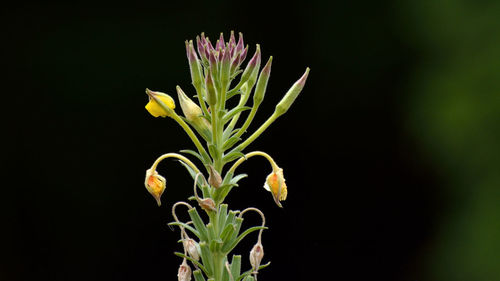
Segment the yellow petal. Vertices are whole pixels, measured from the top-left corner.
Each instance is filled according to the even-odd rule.
[[[158,99],[171,109],[175,109],[175,103],[173,99],[173,98],[166,94],[159,92],[157,92],[149,91],[150,98],[149,101],[145,107],[146,109],[152,116],[157,117],[162,116],[160,117],[165,117],[169,116],[169,113],[154,99]],[[154,94],[154,98],[150,96]]]
[[[264,188],[272,193],[274,197],[280,201],[282,201],[286,200],[287,194],[287,188],[283,174],[283,170],[281,168],[274,172],[274,171],[267,177],[266,182],[264,186]],[[280,187],[281,185],[281,189],[280,191]]]

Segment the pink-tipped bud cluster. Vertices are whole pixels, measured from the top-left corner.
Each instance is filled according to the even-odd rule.
[[[234,74],[239,68],[247,56],[248,48],[244,46],[244,42],[242,33],[239,33],[238,42],[232,30],[228,41],[226,42],[222,33],[221,33],[214,46],[209,38],[203,33],[199,36],[196,37],[196,44],[197,50],[201,58],[205,65],[209,65],[213,75],[218,76],[219,69],[227,68],[230,74],[230,75]],[[215,73],[214,70],[218,70]]]

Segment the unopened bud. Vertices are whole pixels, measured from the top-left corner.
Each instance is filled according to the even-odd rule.
[[[212,186],[216,188],[220,187],[221,183],[222,183],[222,179],[220,175],[215,169],[214,167],[210,165],[209,168],[210,172],[209,174],[208,183]]]
[[[241,81],[245,81],[248,80],[256,68],[259,69],[261,60],[260,46],[258,43],[256,46],[256,51],[253,57],[251,58],[241,76]]]
[[[212,107],[216,104],[217,100],[217,95],[213,79],[210,69],[208,69],[207,72],[205,81],[207,92],[207,97],[206,95],[207,101],[207,103]]]
[[[189,64],[190,68],[191,76],[193,85],[197,88],[200,86],[203,81],[202,68],[193,45],[193,41],[187,41],[185,42],[186,46],[186,50]]]
[[[192,258],[198,261],[200,258],[198,247],[199,247],[197,243],[193,239],[189,238],[188,238],[183,241],[184,247]]]
[[[260,104],[264,98],[269,78],[270,78],[271,67],[272,63],[272,59],[273,57],[271,56],[266,64],[263,69],[262,69],[257,82],[254,95],[253,97],[254,105],[260,105]]]
[[[206,119],[202,117],[202,112],[201,108],[188,97],[178,85],[176,88],[178,95],[180,105],[185,117],[193,126],[196,130],[206,138],[211,136],[211,124]]]
[[[285,95],[280,102],[276,105],[275,112],[278,116],[283,114],[288,110],[302,90],[303,89],[308,76],[309,70],[311,69],[307,68],[303,76],[296,82],[295,82]]]
[[[221,81],[223,85],[229,81],[230,77],[231,57],[230,50],[229,48],[225,48],[227,49],[223,50],[221,56],[222,56],[220,73]]]
[[[181,281],[190,281],[191,279],[191,269],[187,263],[185,258],[180,266],[178,272],[178,280]]]
[[[158,116],[165,117],[174,115],[175,103],[171,96],[161,92],[153,91],[146,89],[146,93],[149,97],[149,101],[145,107],[148,112],[155,117],[160,117]]]
[[[250,262],[252,266],[254,272],[258,272],[257,271],[260,265],[264,255],[264,252],[262,244],[261,244],[259,240],[254,246],[250,252]]]

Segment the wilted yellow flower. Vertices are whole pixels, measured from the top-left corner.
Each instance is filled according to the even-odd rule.
[[[157,202],[158,206],[161,206],[161,203],[160,198],[166,187],[166,182],[165,178],[160,175],[154,170],[149,169],[146,171],[145,186],[146,188],[150,194],[154,197]]]
[[[281,168],[277,168],[270,174],[268,176],[265,183],[264,188],[272,193],[273,196],[277,205],[281,207],[281,204],[278,202],[286,200],[287,194],[287,188],[283,174],[283,170]]]
[[[172,113],[171,110],[175,109],[175,103],[172,97],[164,93],[160,92],[152,91],[146,88],[146,92],[149,97],[149,101],[145,107],[149,113],[155,117],[160,117],[158,116],[164,117],[171,116]],[[158,103],[158,99],[159,100],[164,103],[168,108],[167,110]]]

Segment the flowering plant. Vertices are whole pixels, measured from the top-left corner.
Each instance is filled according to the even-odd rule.
[[[192,274],[196,281],[210,280],[217,281],[247,281],[256,280],[258,271],[270,264],[261,264],[264,253],[261,241],[262,233],[265,228],[265,216],[259,209],[251,207],[241,211],[229,210],[224,200],[233,187],[238,186],[238,181],[248,175],[235,173],[238,166],[251,157],[256,156],[263,156],[269,161],[272,170],[265,181],[264,188],[271,193],[275,203],[282,208],[281,202],[287,198],[287,188],[282,170],[266,152],[256,151],[244,154],[243,150],[260,135],[280,116],[286,112],[304,87],[309,71],[308,67],[304,74],[288,91],[276,106],[273,114],[252,134],[243,140],[242,136],[247,130],[264,98],[271,71],[272,55],[261,70],[261,52],[258,43],[254,54],[243,70],[242,66],[248,51],[248,46],[244,46],[243,37],[240,32],[238,42],[231,31],[229,41],[225,42],[222,32],[214,46],[203,33],[196,38],[196,47],[192,41],[186,41],[186,51],[189,64],[192,82],[196,92],[196,102],[189,98],[179,86],[176,87],[179,103],[184,116],[179,116],[175,111],[175,103],[173,98],[166,94],[146,89],[149,100],[146,106],[147,111],[155,117],[169,117],[175,120],[184,130],[195,145],[196,150],[183,150],[179,152],[196,157],[203,165],[203,170],[199,168],[185,156],[177,153],[168,153],[160,156],[146,172],[145,186],[160,207],[162,195],[166,187],[166,179],[156,172],[158,164],[166,158],[176,158],[188,170],[194,181],[193,196],[188,199],[195,201],[208,217],[208,223],[205,223],[196,207],[184,201],[175,203],[171,209],[175,221],[169,224],[180,228],[183,251],[174,253],[183,259],[178,272],[178,280],[191,280]],[[249,234],[259,230],[257,242],[250,252],[251,269],[241,272],[241,255],[235,255],[229,260],[228,256],[240,241]],[[250,211],[258,212],[262,219],[262,225],[242,230],[243,215]],[[186,222],[179,221],[175,209],[181,205],[187,207],[190,221]],[[239,96],[239,102],[234,108],[227,108],[226,101]],[[243,124],[237,129],[239,118],[245,111],[249,111]],[[246,105],[253,91],[253,103],[251,107]],[[222,177],[224,166],[233,163]],[[239,76],[239,81],[232,87],[232,82]],[[200,137],[205,141],[206,145],[201,144]],[[188,262],[196,268],[193,272]]]

